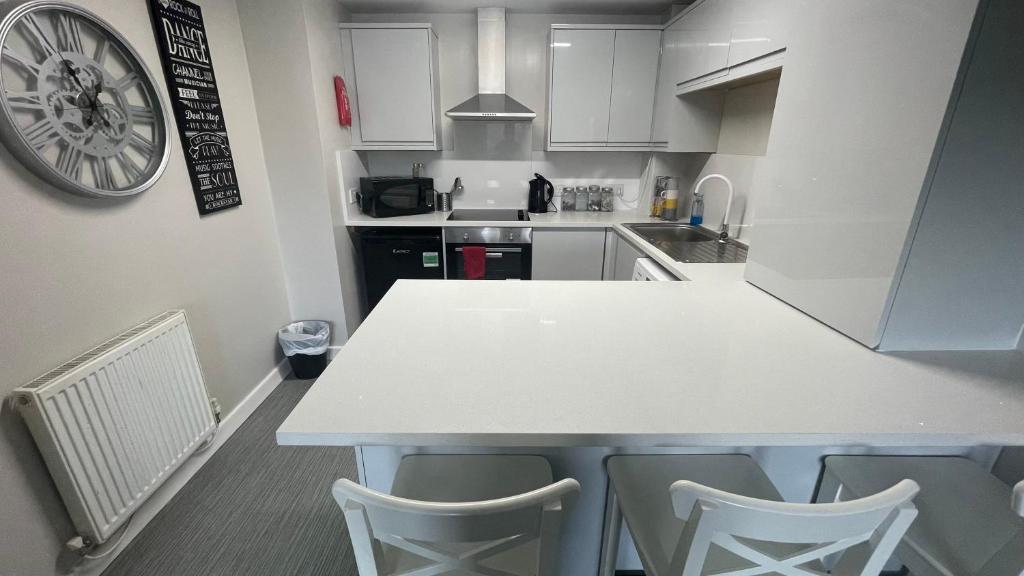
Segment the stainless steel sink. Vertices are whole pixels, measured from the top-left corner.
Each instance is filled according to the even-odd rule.
[[[626,224],[625,226],[650,242],[705,242],[718,240],[716,236],[711,232],[696,226],[686,224],[667,223],[663,224]]]
[[[731,239],[720,241],[715,233],[702,227],[687,224],[666,222],[667,223],[644,223],[624,224],[625,227],[659,250],[679,262],[700,263],[742,263],[746,261],[748,247]]]

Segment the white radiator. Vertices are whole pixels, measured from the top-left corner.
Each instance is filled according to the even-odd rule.
[[[105,542],[184,460],[213,435],[217,427],[184,311],[168,311],[68,362],[14,391],[16,401],[43,455],[78,532],[87,545]]]

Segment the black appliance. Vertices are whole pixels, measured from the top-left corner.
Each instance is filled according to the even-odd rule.
[[[362,213],[375,218],[381,218],[428,213],[434,211],[434,186],[432,178],[386,177],[365,177],[360,179],[359,205]]]
[[[528,211],[532,213],[546,213],[554,195],[554,187],[552,183],[539,174],[535,174],[535,179],[529,181]]]
[[[359,232],[366,301],[366,312],[369,313],[398,279],[444,279],[442,234],[440,228],[370,228]]]
[[[484,246],[486,251],[485,280],[527,280],[531,279],[532,259],[532,228],[519,226],[470,226],[466,227],[449,227],[445,229],[445,237],[447,272],[447,279],[465,279],[464,270],[463,251],[465,246]],[[453,221],[502,222],[525,222],[530,220],[524,211],[512,209],[463,209],[454,211],[448,219]]]

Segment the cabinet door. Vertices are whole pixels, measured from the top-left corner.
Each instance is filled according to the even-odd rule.
[[[532,280],[602,280],[604,263],[605,230],[564,230],[534,229],[532,248]]]
[[[431,50],[428,29],[397,29],[352,29],[351,34],[361,141],[365,143],[431,143],[435,140],[433,93],[431,78]]]
[[[731,10],[731,0],[704,0],[685,15],[673,27],[682,33],[682,42],[680,46],[675,82],[677,84],[727,69],[732,35]]]
[[[550,140],[554,143],[606,143],[608,136],[610,103],[615,37],[615,30],[582,30],[554,29],[552,33],[552,70],[550,123]]]
[[[675,100],[675,91],[679,53],[682,41],[682,34],[677,25],[663,31],[660,62],[656,87],[652,134],[651,140],[655,143],[668,143],[670,138],[670,125],[673,101]]]
[[[611,91],[610,119],[607,141],[615,143],[650,143],[661,38],[661,30],[618,30],[615,35],[614,48],[614,60]]]
[[[663,32],[661,60],[657,83],[652,136],[652,144],[666,146],[666,151],[679,152],[715,152],[717,148],[724,97],[719,93],[692,94],[681,98],[675,95],[680,55],[687,45],[687,33],[678,21]]]
[[[613,280],[618,281],[631,281],[636,261],[636,260],[645,255],[635,248],[628,242],[616,235],[616,247]]]
[[[729,0],[732,4],[732,32],[728,57],[728,66],[734,66],[779,50],[785,46],[782,37],[782,13],[783,7],[778,0]]]

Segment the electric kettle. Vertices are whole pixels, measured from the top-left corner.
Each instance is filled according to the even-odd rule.
[[[548,210],[548,206],[552,199],[554,194],[554,188],[552,183],[539,174],[534,173],[536,178],[529,181],[528,210],[531,213],[546,213]]]

